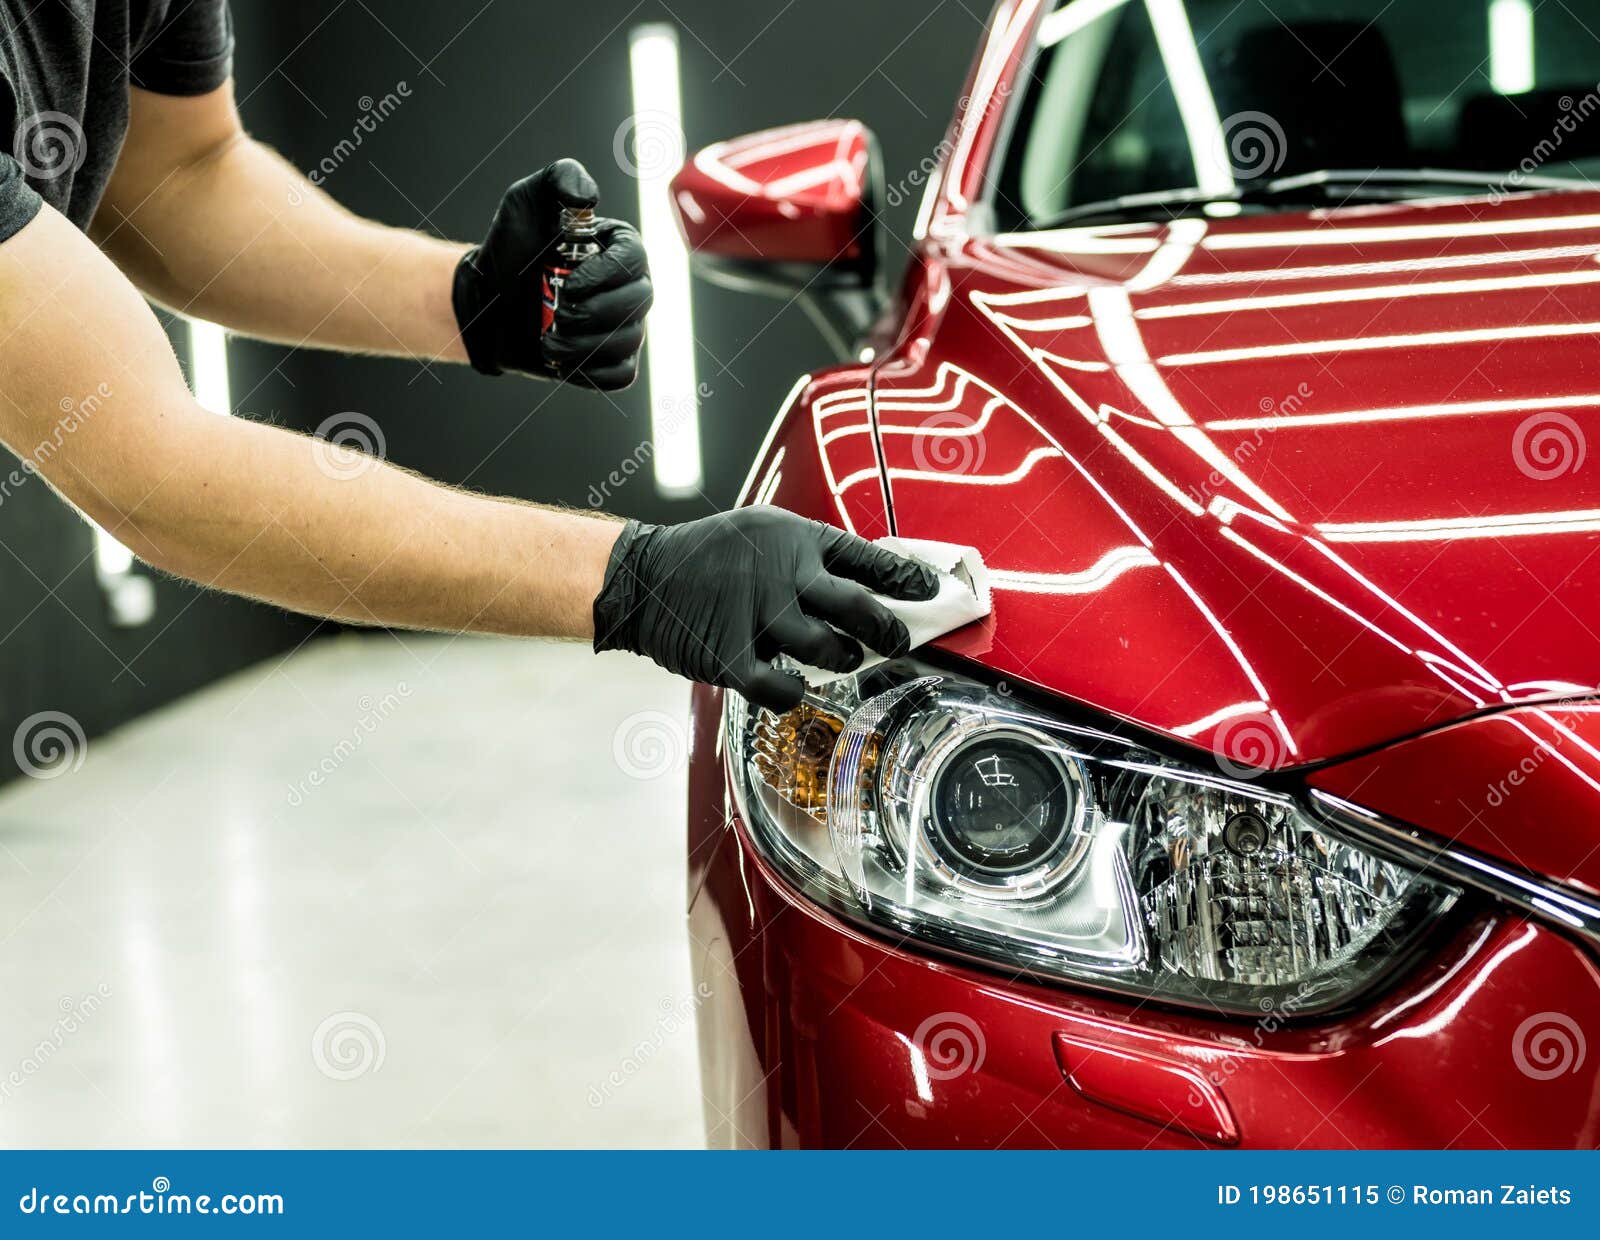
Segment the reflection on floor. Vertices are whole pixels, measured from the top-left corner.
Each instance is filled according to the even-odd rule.
[[[61,764],[0,791],[0,1144],[7,1146],[690,1146],[702,1141],[688,958],[683,927],[683,812],[686,688],[639,660],[544,644],[373,635],[330,639],[230,680],[89,746],[80,769]]]

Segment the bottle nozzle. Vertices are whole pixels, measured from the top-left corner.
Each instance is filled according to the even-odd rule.
[[[594,207],[563,207],[560,212],[560,222],[563,233],[569,236],[593,236],[597,231]]]

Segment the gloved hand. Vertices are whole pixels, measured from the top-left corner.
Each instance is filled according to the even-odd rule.
[[[635,379],[644,333],[643,321],[653,299],[643,242],[633,227],[619,220],[600,219],[598,240],[605,249],[580,264],[563,287],[553,331],[541,339],[542,272],[560,239],[560,212],[563,207],[593,207],[598,200],[598,186],[576,160],[563,159],[513,185],[505,194],[483,243],[463,256],[455,271],[453,309],[473,367],[492,376],[508,370],[549,379],[548,360],[557,363],[563,381],[606,390],[624,389]]]
[[[805,688],[801,676],[777,671],[769,661],[782,652],[823,670],[849,672],[862,663],[861,642],[889,658],[905,655],[909,645],[908,629],[869,590],[899,599],[923,601],[938,593],[938,577],[930,570],[842,531],[772,507],[751,507],[671,527],[629,522],[612,550],[601,592],[594,602],[595,650],[624,649],[648,656],[673,673],[736,690],[757,705],[783,712],[799,704]]]

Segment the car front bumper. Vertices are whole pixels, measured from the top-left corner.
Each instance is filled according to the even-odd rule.
[[[732,806],[714,734],[720,695],[700,690],[691,773],[691,935],[708,1140],[717,1147],[930,1147],[1591,1148],[1600,1142],[1600,1072],[1586,1040],[1600,1033],[1600,968],[1582,948],[1555,931],[1505,912],[1484,911],[1435,944],[1426,962],[1353,1013],[1332,1019],[1223,1018],[1004,976],[921,954],[914,942],[877,937],[834,918],[791,890],[756,853]]]

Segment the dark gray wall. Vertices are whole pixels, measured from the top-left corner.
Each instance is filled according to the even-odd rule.
[[[27,477],[0,501],[0,783],[17,773],[14,746],[22,723],[41,711],[66,713],[90,737],[229,673],[292,648],[315,632],[313,623],[281,611],[210,592],[170,579],[156,579],[156,611],[152,623],[133,629],[113,628],[95,575],[92,530],[37,477]],[[262,359],[241,359],[234,382],[258,387],[264,408],[278,409],[282,422],[295,423],[285,384],[259,369]],[[0,474],[9,477],[19,462],[0,447]],[[39,735],[36,727],[25,732],[24,742]]]
[[[641,21],[670,20],[681,28],[685,126],[690,147],[760,128],[826,116],[859,116],[879,132],[891,183],[918,164],[942,138],[988,12],[984,0],[911,5],[820,0],[750,4],[721,0],[563,5],[497,0],[479,11],[479,3],[345,3],[329,16],[324,6],[236,0],[241,38],[283,49],[271,75],[239,82],[247,122],[308,172],[353,133],[368,100],[381,100],[404,81],[411,93],[324,182],[329,191],[358,212],[464,240],[480,235],[505,185],[565,154],[583,159],[601,185],[603,210],[634,216],[637,188],[613,155],[618,127],[631,112],[627,32]],[[302,354],[291,363],[297,389],[307,402],[329,412],[361,410],[382,422],[391,458],[446,480],[494,492],[584,505],[591,487],[635,451],[649,430],[645,384],[613,397],[564,392],[516,379],[483,380],[469,372]],[[682,519],[731,501],[774,410],[798,374],[826,357],[800,310],[699,285],[695,293],[700,377],[712,392],[701,413],[707,480],[704,499],[671,505],[656,498],[647,472],[634,477],[608,505],[630,515]],[[915,194],[890,213],[894,229],[909,235]]]
[[[384,0],[318,4],[233,0],[239,39],[237,86],[247,124],[305,171],[315,167],[355,131],[366,107],[406,82],[410,94],[326,179],[327,188],[354,211],[463,240],[479,236],[506,184],[562,155],[577,155],[593,170],[611,212],[634,216],[635,186],[614,156],[617,130],[630,113],[627,29],[646,20],[674,20],[682,32],[686,130],[690,146],[769,126],[826,116],[859,116],[881,136],[890,182],[900,182],[940,141],[987,14],[985,0],[952,0],[917,6],[818,0],[753,5],[726,0],[558,5],[518,0]],[[111,628],[93,575],[89,529],[35,478],[0,503],[0,780],[14,772],[11,739],[19,721],[41,710],[65,711],[93,735],[241,666],[290,648],[315,632],[309,623],[274,610],[161,581],[155,623],[126,632]],[[338,411],[361,411],[382,423],[390,458],[441,479],[491,492],[585,505],[592,487],[636,451],[649,430],[646,387],[608,398],[509,378],[491,381],[460,369],[346,358],[235,341],[231,353],[234,397],[243,412],[307,430]],[[820,342],[798,309],[701,286],[695,291],[700,376],[711,392],[702,412],[707,481],[703,498],[670,504],[655,497],[648,473],[638,474],[607,501],[612,510],[658,519],[684,519],[730,502],[775,407],[800,372],[826,359]],[[914,194],[888,214],[893,231],[905,238],[916,203]]]

